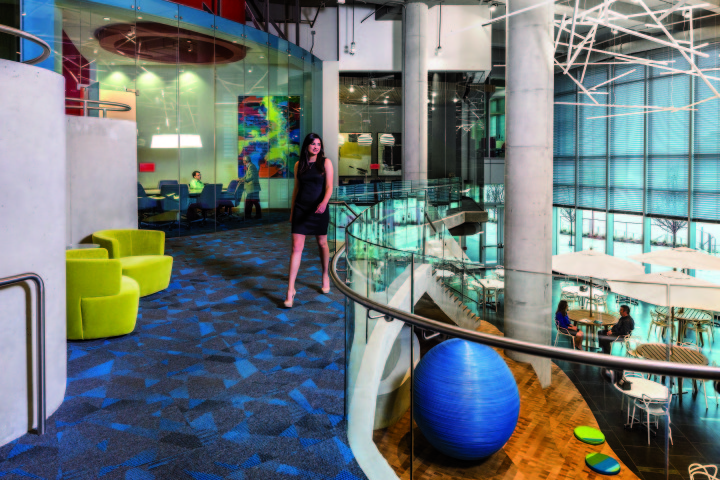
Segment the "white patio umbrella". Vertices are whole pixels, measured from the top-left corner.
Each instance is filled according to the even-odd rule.
[[[555,255],[552,258],[552,270],[566,275],[580,277],[590,277],[590,300],[592,297],[593,279],[602,279],[604,280],[622,278],[634,275],[639,275],[644,273],[644,268],[642,265],[612,256],[596,250],[585,250],[577,252]],[[590,301],[590,317],[592,317],[592,301]]]
[[[567,275],[572,276],[591,277],[603,280],[625,278],[629,276],[644,274],[644,267],[640,264],[612,256],[596,250],[584,250],[582,251],[557,255],[552,256],[552,270]]]
[[[655,251],[628,257],[639,262],[682,269],[713,270],[720,270],[720,258],[713,256],[701,251],[686,247],[679,247],[675,248]]]
[[[613,292],[659,306],[691,308],[714,311],[720,311],[720,285],[696,278],[677,271],[666,271],[663,272],[632,276],[607,282]]]

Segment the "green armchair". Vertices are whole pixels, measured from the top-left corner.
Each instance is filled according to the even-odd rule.
[[[165,289],[169,286],[172,271],[173,257],[164,255],[165,237],[164,232],[152,230],[105,230],[94,233],[92,237],[94,242],[107,250],[111,259],[117,259],[121,261],[123,275],[133,278],[140,286],[140,296],[142,297],[150,295]]]
[[[108,251],[100,248],[71,250],[66,251],[66,272],[67,284],[66,288],[67,308],[67,338],[71,340],[83,340],[116,336],[128,334],[134,330],[138,313],[140,290],[138,283],[131,278],[122,275],[121,261],[108,259]]]

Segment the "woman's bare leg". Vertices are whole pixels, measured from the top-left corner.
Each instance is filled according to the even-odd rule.
[[[579,330],[574,339],[576,348],[579,350],[583,349],[582,345],[583,343],[583,333]]]
[[[305,235],[297,234],[292,234],[292,250],[289,268],[289,279],[287,296],[286,301],[290,302],[295,291],[295,283],[300,264],[305,241]]]
[[[322,288],[327,290],[330,286],[329,271],[328,272],[329,260],[329,249],[327,241],[327,235],[318,235],[316,237],[321,261],[322,269]]]

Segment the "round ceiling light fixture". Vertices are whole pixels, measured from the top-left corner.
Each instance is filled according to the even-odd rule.
[[[165,64],[186,64],[207,65],[232,63],[244,59],[248,50],[245,46],[236,44],[197,32],[175,26],[146,21],[133,24],[120,23],[103,26],[95,31],[94,36],[104,50],[128,57]]]
[[[368,133],[364,133],[359,135],[357,141],[358,144],[362,146],[368,146],[372,145],[373,141],[372,135]]]
[[[395,137],[391,134],[389,134],[385,133],[387,134],[382,134],[379,139],[379,143],[384,146],[394,146],[395,142]]]

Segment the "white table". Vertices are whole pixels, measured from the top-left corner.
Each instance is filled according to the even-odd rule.
[[[483,288],[483,304],[485,304],[489,292],[495,290],[495,305],[497,310],[498,298],[497,290],[504,290],[504,281],[493,279],[489,279],[485,278],[487,279],[483,279],[471,282],[471,286],[472,285]]]
[[[631,390],[623,390],[615,384],[614,387],[624,395],[628,397],[628,409],[626,425],[627,427],[630,423],[630,404],[632,400],[642,400],[644,394],[645,395],[654,400],[659,400],[661,401],[669,399],[669,391],[666,386],[654,381],[639,377],[625,377],[631,384]]]
[[[570,293],[576,295],[580,297],[589,298],[590,296],[590,289],[589,285],[586,291],[581,291],[579,286],[567,286],[562,288],[562,292]],[[606,295],[602,290],[593,287],[593,297],[602,297]]]
[[[480,286],[486,289],[504,289],[504,281],[493,279],[482,279],[477,281],[473,281],[472,284]]]
[[[435,275],[438,277],[443,278],[448,278],[455,277],[455,276],[459,277],[463,276],[461,274],[457,274],[451,271],[441,269],[436,271]]]

